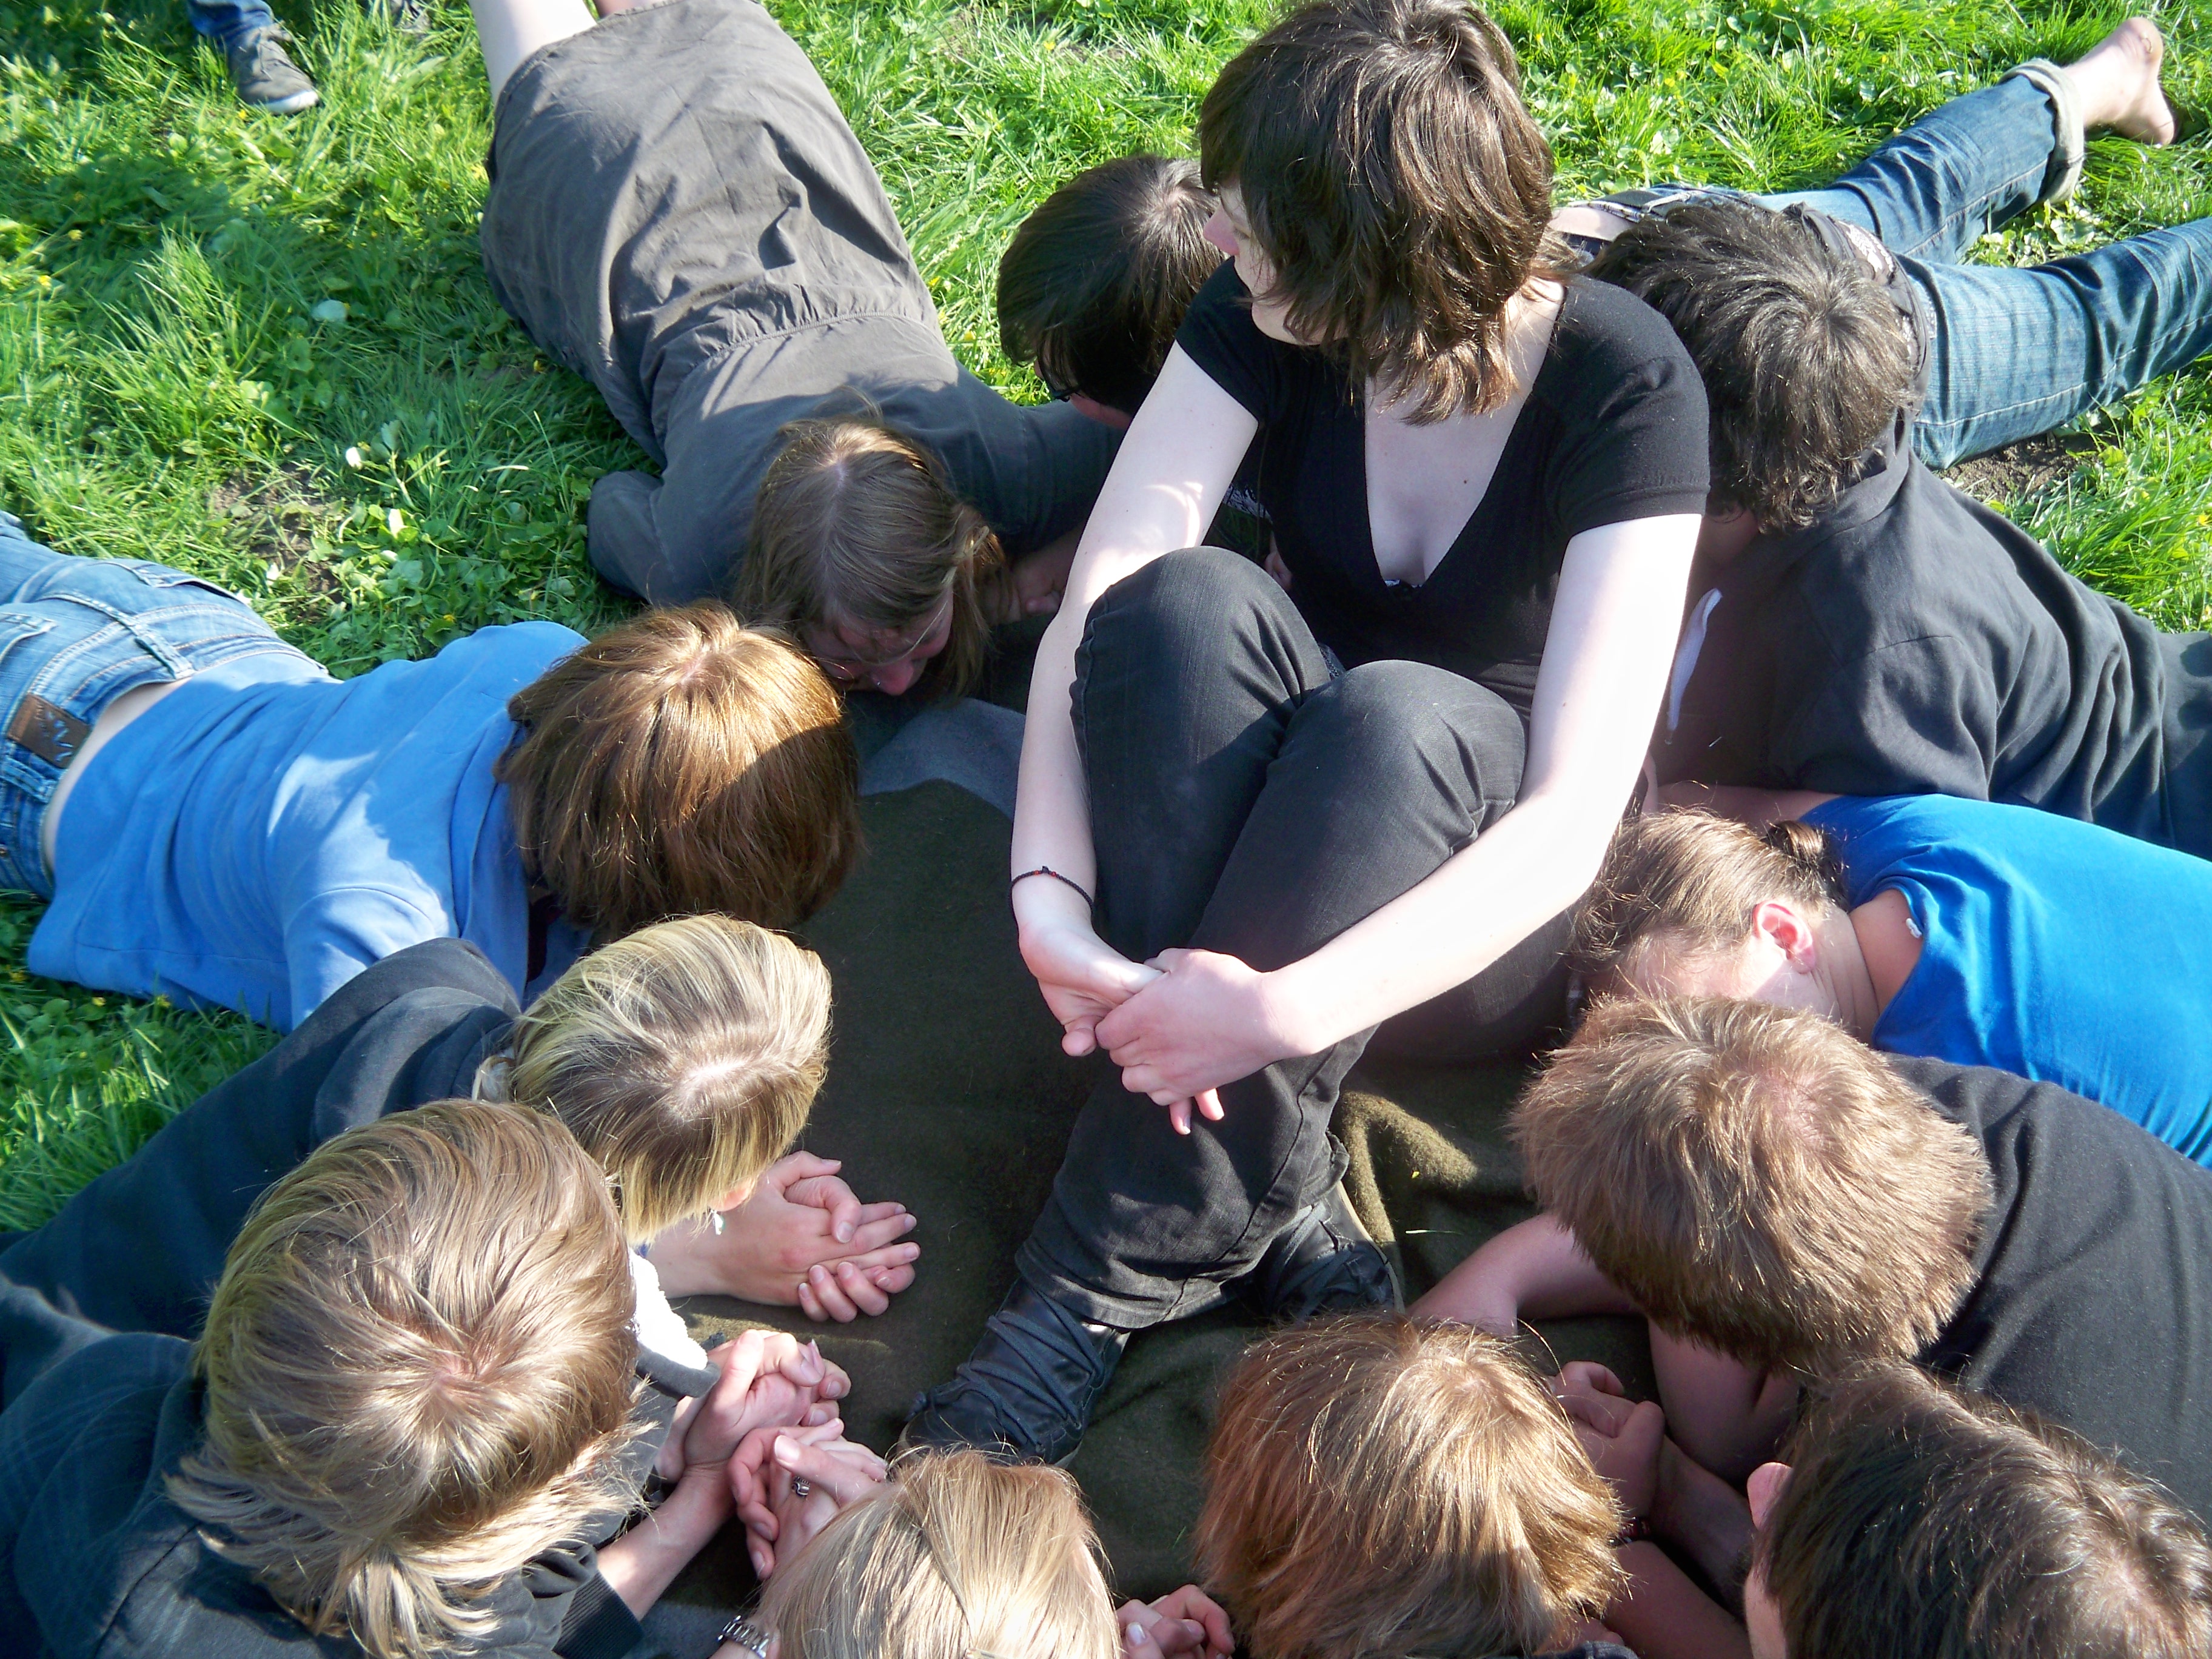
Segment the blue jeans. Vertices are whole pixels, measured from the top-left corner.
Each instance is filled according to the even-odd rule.
[[[1949,102],[1887,143],[1826,189],[1759,198],[1772,206],[1802,203],[1874,233],[1897,256],[1933,320],[1927,394],[1915,428],[1915,450],[1934,468],[2049,430],[2193,361],[2212,348],[2212,220],[2202,219],[2029,269],[1961,264],[1957,260],[1981,236],[2042,199],[2058,165],[2067,115],[2034,80],[2021,75]]]
[[[0,885],[51,897],[53,888],[40,850],[40,825],[58,781],[111,701],[137,685],[179,679],[232,659],[263,653],[299,653],[279,639],[242,599],[199,578],[148,562],[99,560],[61,555],[29,540],[17,518],[0,511]]]
[[[194,30],[209,40],[219,50],[227,52],[253,32],[272,26],[276,21],[264,0],[185,0],[187,15]]]

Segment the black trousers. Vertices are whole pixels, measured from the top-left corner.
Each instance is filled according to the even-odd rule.
[[[1073,720],[1085,770],[1098,867],[1097,922],[1104,940],[1135,961],[1180,945],[1231,954],[1262,972],[1297,961],[1420,882],[1511,807],[1520,787],[1527,739],[1520,717],[1496,694],[1454,673],[1409,661],[1376,661],[1336,676],[1287,595],[1261,569],[1235,554],[1200,548],[1161,558],[1110,589],[1093,607],[1077,662]],[[1225,1119],[1176,1135],[1163,1109],[1103,1077],[1079,1117],[1051,1196],[1017,1264],[1031,1286],[1097,1322],[1133,1329],[1203,1310],[1255,1264],[1284,1225],[1341,1176],[1345,1158],[1328,1130],[1342,1080],[1375,1033],[1364,1031],[1318,1054],[1281,1061],[1220,1091]],[[1562,1015],[1564,917],[1467,984],[1401,1019],[1409,1045],[1435,1058],[1526,1049]]]

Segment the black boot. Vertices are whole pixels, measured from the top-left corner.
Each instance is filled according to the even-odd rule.
[[[1320,1200],[1300,1212],[1271,1243],[1256,1267],[1236,1284],[1238,1291],[1267,1316],[1294,1323],[1332,1313],[1400,1308],[1403,1304],[1386,1255],[1359,1221],[1340,1180]]]
[[[1079,1446],[1095,1403],[1118,1364],[1129,1333],[1084,1320],[1018,1279],[974,1351],[952,1379],[918,1398],[901,1444],[945,1449],[971,1446],[1020,1461],[1064,1462]]]

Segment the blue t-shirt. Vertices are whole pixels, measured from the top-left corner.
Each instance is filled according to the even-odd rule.
[[[392,663],[344,682],[289,652],[247,657],[197,675],[133,721],[88,764],[66,807],[56,848],[55,898],[34,933],[27,961],[33,972],[93,986],[234,1010],[288,1031],[352,976],[386,956],[433,937],[458,937],[477,945],[525,1000],[580,954],[585,935],[557,921],[549,932],[544,971],[528,985],[528,890],[495,763],[514,738],[506,702],[583,640],[553,623],[531,622],[478,630],[422,661]]]
[[[2113,1108],[2197,1162],[2212,1164],[2212,863],[2063,816],[2021,806],[1929,795],[1838,799],[1804,816],[1836,837],[1854,908],[1886,888],[1903,894],[1922,940],[1921,960],[1876,1024],[1871,1042],[1885,1051],[1991,1066],[2058,1085]]]

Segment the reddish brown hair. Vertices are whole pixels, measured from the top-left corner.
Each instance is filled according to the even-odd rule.
[[[1592,1468],[1564,1413],[1536,1377],[1499,1339],[1467,1327],[1393,1316],[1355,1316],[1280,1332],[1256,1343],[1231,1373],[1220,1399],[1194,1548],[1207,1584],[1225,1603],[1246,1650],[1261,1659],[1358,1659],[1381,1655],[1534,1653],[1559,1645],[1569,1625],[1600,1612],[1620,1581],[1610,1547],[1621,1517],[1609,1486]]]
[[[818,667],[781,635],[743,626],[724,605],[708,602],[645,612],[590,641],[514,696],[508,712],[523,732],[499,764],[525,868],[552,891],[567,918],[609,939],[670,916],[718,912],[774,927],[790,926],[816,910],[839,886],[859,847],[856,760],[836,695]]]

